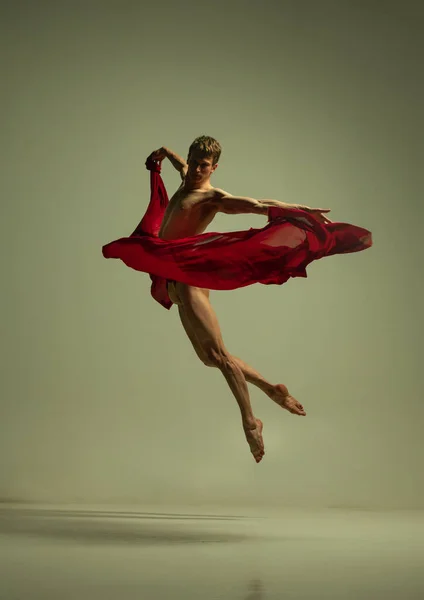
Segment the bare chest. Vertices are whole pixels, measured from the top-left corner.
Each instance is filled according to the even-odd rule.
[[[171,199],[165,213],[159,235],[162,239],[175,239],[195,235],[203,232],[214,217],[216,212],[208,201],[213,198],[213,190],[203,191],[199,192],[193,191],[189,192],[179,189]]]

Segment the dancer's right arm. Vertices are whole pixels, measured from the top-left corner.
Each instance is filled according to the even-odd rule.
[[[171,163],[174,167],[180,174],[183,179],[187,172],[187,164],[185,160],[167,147],[161,147],[161,148],[153,152],[151,156],[153,160],[161,161],[165,158],[168,158]]]

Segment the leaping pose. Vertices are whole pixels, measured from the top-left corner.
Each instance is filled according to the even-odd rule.
[[[179,282],[168,281],[168,293],[170,298],[178,307],[179,315],[185,331],[199,359],[207,366],[218,368],[225,378],[240,408],[244,433],[256,462],[260,462],[264,455],[264,445],[262,433],[263,425],[260,419],[256,418],[252,410],[247,383],[255,385],[281,407],[296,415],[306,416],[304,408],[289,392],[284,384],[272,384],[250,366],[230,353],[225,346],[218,321],[209,299],[209,290]],[[291,208],[298,208],[311,213],[322,223],[330,223],[329,219],[325,216],[329,209],[314,209],[301,205],[288,204],[274,200],[258,200],[246,197],[233,196],[213,186],[210,180],[217,167],[221,152],[221,147],[218,141],[210,137],[200,136],[190,145],[187,162],[168,148],[163,147],[153,152],[150,158],[160,162],[167,158],[181,175],[182,183],[171,199],[165,213],[159,234],[160,239],[173,240],[202,234],[218,212],[229,214],[244,214],[248,213],[267,215],[270,207]]]
[[[263,423],[253,415],[247,383],[255,385],[281,407],[296,415],[306,416],[304,408],[290,393],[284,383],[272,384],[250,366],[228,352],[224,344],[218,321],[209,299],[209,290],[232,290],[257,283],[281,285],[293,277],[307,277],[306,268],[311,262],[328,256],[362,251],[372,246],[372,234],[368,230],[349,223],[331,222],[326,215],[330,210],[270,200],[259,200],[229,194],[211,184],[210,179],[217,168],[222,146],[213,138],[202,135],[191,144],[186,161],[165,147],[155,150],[146,160],[146,167],[150,172],[150,202],[144,215],[132,234],[110,242],[102,247],[103,257],[122,260],[128,267],[151,275],[151,296],[166,309],[176,304],[184,328],[200,360],[206,365],[218,368],[224,376],[240,408],[244,432],[254,458],[259,463],[264,456]],[[253,213],[268,216],[268,223],[261,228],[225,233],[204,231],[218,212],[233,214]],[[183,181],[170,201],[160,174],[162,162],[166,157],[179,172]]]

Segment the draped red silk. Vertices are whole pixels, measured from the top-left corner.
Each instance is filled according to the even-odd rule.
[[[306,267],[313,261],[330,255],[357,252],[369,248],[372,244],[372,235],[368,230],[346,223],[321,224],[311,213],[297,209],[269,208],[267,225],[261,228],[225,233],[207,233],[175,240],[164,240],[158,237],[161,224],[168,202],[168,197],[161,175],[161,164],[154,161],[149,157],[146,162],[146,167],[150,172],[151,195],[147,210],[139,224],[131,235],[106,244],[102,249],[104,258],[120,259],[129,267],[149,274],[152,280],[151,293],[154,299],[167,309],[173,306],[167,291],[167,280],[179,281],[193,286],[218,290],[230,290],[258,283],[282,285],[291,277],[306,277]]]

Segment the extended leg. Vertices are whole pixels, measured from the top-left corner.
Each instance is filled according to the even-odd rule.
[[[195,348],[200,357],[207,356],[207,362],[213,364],[221,371],[236,399],[240,409],[244,430],[252,452],[257,462],[261,460],[264,454],[263,442],[261,433],[262,429],[262,422],[254,417],[250,401],[247,385],[241,368],[225,348],[216,316],[212,309],[206,291],[178,283],[176,287],[179,301],[179,311],[192,343],[195,335],[196,343]]]

